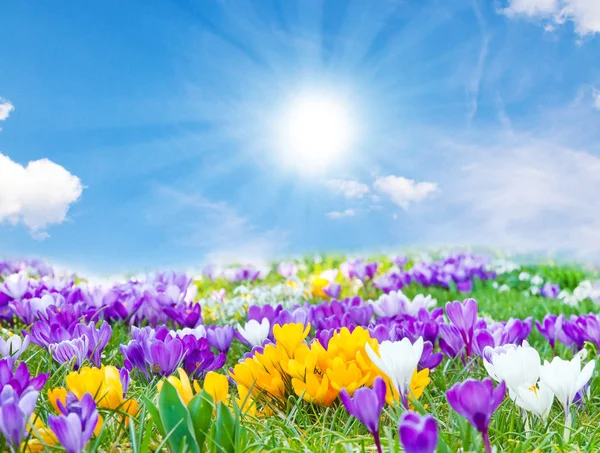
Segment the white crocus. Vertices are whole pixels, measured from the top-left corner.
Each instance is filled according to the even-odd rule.
[[[554,400],[554,393],[548,387],[541,383],[538,385],[533,385],[529,387],[521,386],[515,390],[516,397],[515,401],[516,405],[533,414],[536,415],[545,421],[549,414]]]
[[[237,323],[237,329],[241,336],[253,347],[257,346],[261,346],[268,337],[270,330],[270,323],[267,318],[263,318],[260,323],[255,320],[251,320],[246,323],[244,327]]]
[[[30,342],[30,338],[27,334],[24,339],[17,335],[12,335],[6,340],[0,337],[0,353],[3,357],[7,357],[11,356],[17,360],[21,355],[27,348]]]
[[[28,289],[29,284],[29,280],[27,276],[23,273],[16,273],[8,276],[4,281],[3,285],[0,285],[0,290],[13,299],[17,300],[22,298],[26,293]]]
[[[29,304],[30,302],[31,312],[38,317],[47,315],[47,311],[49,307],[57,305],[57,300],[55,300],[53,296],[49,294],[45,294],[39,298],[31,298]]]
[[[367,342],[366,347],[366,351],[369,357],[376,367],[389,378],[402,397],[405,403],[410,387],[410,383],[414,372],[421,358],[423,350],[423,338],[419,337],[413,345],[407,337],[398,342],[384,341],[379,345],[379,354],[377,354]]]
[[[412,300],[413,301],[408,300],[405,304],[405,311],[408,315],[416,317],[421,309],[422,308],[429,310],[436,306],[437,300],[430,295],[417,294]]]
[[[517,390],[521,387],[529,388],[535,385],[539,381],[541,361],[539,354],[535,348],[530,347],[526,340],[522,346],[508,345],[498,347],[490,351],[490,347],[485,348],[483,364],[486,370],[491,377],[498,382],[504,381],[513,400],[517,397]]]
[[[540,371],[540,384],[547,387],[553,392],[565,411],[565,430],[564,437],[567,442],[570,434],[571,418],[570,407],[576,395],[591,379],[595,366],[595,360],[588,362],[581,370],[581,357],[578,353],[571,361],[564,360],[559,357],[555,357],[551,362],[545,361]]]
[[[195,328],[185,328],[177,330],[172,330],[168,333],[174,338],[176,337],[183,338],[188,335],[192,335],[197,339],[206,338],[206,328],[202,325],[200,325]]]

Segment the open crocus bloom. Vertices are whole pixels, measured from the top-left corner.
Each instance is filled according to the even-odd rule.
[[[554,394],[548,387],[540,383],[540,384],[527,387],[523,386],[519,387],[515,390],[515,404],[527,411],[532,413],[544,420],[548,417],[554,400]]]
[[[540,374],[540,370],[541,362],[539,354],[536,349],[530,347],[527,341],[523,341],[523,346],[516,346],[511,344],[498,347],[493,349],[489,346],[485,348],[483,364],[487,372],[495,381],[499,382],[504,381],[509,391],[510,397],[514,400],[517,396],[517,389],[522,387],[529,388],[536,385]]]
[[[548,387],[552,391],[567,412],[576,395],[590,380],[595,367],[595,360],[588,362],[582,370],[581,368],[581,357],[578,353],[573,359],[569,361],[556,357],[551,362],[545,361],[540,372],[540,380],[543,385]]]
[[[260,323],[253,319],[247,322],[243,328],[240,324],[237,325],[237,329],[239,333],[248,344],[252,347],[261,346],[268,337],[270,332],[270,323],[267,318],[263,318]]]
[[[390,379],[394,387],[400,394],[406,408],[408,404],[408,393],[413,374],[420,360],[423,350],[423,340],[420,336],[413,345],[407,337],[398,342],[384,341],[379,345],[379,355],[372,349],[370,344],[367,343],[365,348],[369,357],[376,367]]]

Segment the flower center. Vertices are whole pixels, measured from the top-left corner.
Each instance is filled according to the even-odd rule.
[[[539,396],[537,392],[538,389],[537,389],[536,385],[533,385],[528,388],[528,389],[532,391],[535,395],[537,399],[538,398],[539,400]]]

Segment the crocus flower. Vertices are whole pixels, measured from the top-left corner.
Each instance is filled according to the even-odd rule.
[[[374,380],[373,388],[363,387],[357,389],[351,398],[346,389],[342,389],[339,396],[347,411],[361,422],[373,436],[378,452],[382,453],[382,450],[379,435],[379,419],[385,403],[386,397],[386,385],[384,380],[380,376]]]
[[[483,363],[485,368],[488,373],[495,381],[500,382],[504,381],[512,399],[517,398],[517,390],[521,387],[529,388],[536,385],[540,375],[541,360],[538,352],[525,341],[523,346],[506,345],[498,347],[494,349],[487,347],[484,351],[484,358]]]
[[[98,407],[106,409],[119,410],[130,415],[135,415],[138,408],[137,402],[132,399],[126,399],[121,375],[116,367],[112,366],[103,366],[100,368],[92,368],[85,366],[78,371],[69,373],[65,378],[66,388],[57,388],[49,390],[48,395],[48,399],[58,413],[60,410],[58,403],[59,399],[63,404],[67,404],[66,397],[69,391],[74,393],[77,398],[81,399],[87,392],[93,396]]]
[[[341,285],[335,282],[333,282],[323,288],[323,292],[331,299],[338,299],[341,293]]]
[[[554,284],[548,282],[543,285],[540,291],[540,295],[543,297],[551,299],[555,299],[557,298],[559,293],[560,293],[560,285]]]
[[[556,357],[551,362],[545,361],[540,371],[540,383],[552,391],[562,406],[565,412],[565,438],[567,441],[570,433],[571,419],[570,407],[579,391],[590,381],[595,367],[595,361],[591,360],[581,370],[581,357],[577,353],[574,358],[569,361]]]
[[[12,335],[6,340],[0,337],[0,354],[4,357],[13,357],[16,361],[21,355],[27,348],[30,342],[29,336],[27,335],[23,338],[17,335]]]
[[[197,339],[193,337],[189,336],[183,339],[183,367],[191,377],[196,378],[203,376],[206,372],[213,371],[223,366],[227,356],[223,353],[215,355],[210,348],[210,344],[206,338]]]
[[[420,336],[413,344],[407,337],[398,342],[384,341],[379,345],[379,355],[374,351],[369,343],[366,344],[365,349],[369,357],[376,367],[391,380],[392,384],[401,396],[404,406],[408,409],[408,400],[411,380],[414,373],[421,358],[423,350],[423,340]]]
[[[298,270],[296,264],[293,262],[281,262],[277,267],[277,271],[280,275],[289,280],[290,279],[296,276]]]
[[[89,325],[83,324],[77,324],[74,329],[73,334],[75,336],[83,337],[87,338],[88,349],[87,356],[96,367],[101,367],[101,355],[110,340],[112,333],[112,328],[109,323],[103,321],[100,327],[96,328],[93,322],[90,322]]]
[[[209,344],[220,352],[227,353],[233,340],[234,336],[234,331],[233,326],[227,325],[225,326],[212,326],[207,329],[207,337]]]
[[[528,387],[522,386],[516,389],[515,393],[516,397],[515,402],[518,406],[527,411],[532,413],[545,421],[549,415],[554,399],[554,393],[545,384],[539,383]]]
[[[546,339],[549,343],[552,349],[555,349],[555,345],[562,331],[562,324],[564,319],[564,315],[555,315],[547,314],[541,323],[537,321],[535,323],[538,330]]]
[[[50,345],[49,349],[53,357],[58,363],[62,364],[70,362],[75,358],[74,365],[75,369],[78,369],[82,365],[88,354],[88,340],[85,336],[83,337],[75,338],[71,340],[65,340],[59,343],[55,343]]]
[[[6,294],[12,299],[20,299],[27,293],[29,284],[29,279],[26,274],[17,273],[8,276],[0,287],[0,291]]]
[[[478,307],[476,301],[473,299],[467,299],[463,302],[456,301],[446,303],[446,314],[451,322],[458,330],[466,348],[465,353],[467,357],[471,356],[473,337],[474,335],[475,325],[477,321]]]
[[[205,338],[207,335],[206,329],[202,324],[194,328],[186,328],[175,330],[170,330],[169,333],[172,337],[176,337],[183,338],[187,335],[193,335],[196,339]]]
[[[403,309],[403,304],[409,299],[400,291],[391,291],[390,293],[381,295],[378,300],[372,303],[375,314],[380,317],[391,317],[402,313]]]
[[[19,395],[11,385],[5,385],[0,393],[0,431],[11,446],[11,450],[17,452],[26,434],[26,425],[33,413],[39,393],[30,386],[24,392]]]
[[[400,422],[399,429],[399,435],[402,446],[405,453],[434,453],[436,449],[438,435],[436,422],[432,415],[421,416],[414,412],[406,412],[403,416]]]
[[[67,453],[81,453],[93,434],[97,424],[99,417],[94,399],[90,393],[85,393],[80,401],[73,393],[69,393],[66,398],[66,406],[59,400],[57,404],[61,414],[57,416],[53,415],[49,415],[48,420],[48,424]]]
[[[255,320],[249,320],[243,328],[239,323],[237,326],[238,334],[252,347],[261,346],[268,337],[270,332],[270,321],[264,317],[260,323]]]
[[[449,390],[446,393],[447,398],[450,405],[455,411],[467,419],[482,435],[485,447],[487,453],[491,453],[491,448],[488,431],[492,415],[501,403],[505,395],[506,390],[506,386],[503,381],[494,389],[493,382],[489,377],[481,381],[470,379],[457,383]]]
[[[32,379],[26,362],[21,362],[13,372],[14,359],[8,358],[6,359],[0,360],[0,392],[4,386],[9,385],[16,391],[19,396],[30,387],[38,391],[42,389],[49,377],[49,373],[42,373]]]

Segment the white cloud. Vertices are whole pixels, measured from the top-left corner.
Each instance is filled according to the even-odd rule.
[[[8,101],[1,98],[0,99],[0,121],[3,121],[7,119],[12,111],[14,110],[14,107],[12,103]]]
[[[600,110],[600,90],[596,89],[594,89],[592,93],[592,95],[594,103],[594,107],[598,110]]]
[[[576,32],[581,36],[600,32],[600,1],[596,0],[508,0],[508,7],[501,11],[509,17],[523,16],[533,18],[550,20],[557,24],[561,24],[571,20],[574,24]]]
[[[83,189],[80,180],[61,166],[46,159],[32,161],[25,167],[13,161],[7,156],[0,154],[0,222],[7,221],[13,224],[21,222],[27,226],[34,237],[39,238],[47,237],[45,230],[49,225],[63,223],[70,205],[79,199]]]
[[[469,145],[464,148],[465,157],[477,158],[477,163],[465,169],[446,183],[444,202],[448,212],[454,213],[445,224],[443,233],[437,228],[429,233],[438,240],[443,235],[452,242],[499,246],[522,252],[531,251],[542,251],[555,254],[565,253],[591,257],[600,254],[600,201],[597,195],[600,191],[600,157],[573,147],[560,145],[550,135],[545,139],[533,137],[529,134],[520,134],[508,140],[497,136],[496,144],[488,146]]]
[[[559,9],[560,4],[559,0],[509,0],[509,6],[502,11],[509,16],[521,15],[534,16],[552,16],[556,14]]]
[[[326,184],[330,189],[336,193],[344,195],[346,198],[350,199],[361,198],[370,192],[368,185],[354,180],[333,179],[327,181]]]
[[[153,206],[148,214],[151,221],[168,225],[170,230],[169,234],[179,246],[198,248],[204,250],[206,262],[219,266],[224,266],[234,263],[263,266],[278,255],[287,246],[287,232],[277,229],[261,230],[250,222],[249,219],[239,214],[235,208],[227,203],[209,200],[190,188],[183,190],[161,185],[157,186],[158,204]],[[177,218],[177,224],[173,223],[173,218]]]
[[[437,184],[429,182],[418,182],[399,176],[390,175],[377,178],[374,183],[375,190],[388,197],[392,202],[407,210],[410,204],[422,201],[438,190]]]
[[[326,216],[331,219],[339,219],[348,217],[352,217],[356,215],[356,211],[353,209],[347,209],[343,211],[334,211],[326,213]]]

